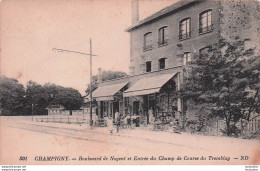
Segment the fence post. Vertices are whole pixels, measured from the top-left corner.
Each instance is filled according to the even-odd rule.
[[[69,116],[68,118],[68,125],[69,123]]]
[[[60,118],[60,124],[61,122],[61,116]]]
[[[78,123],[78,116],[77,118],[77,125]]]

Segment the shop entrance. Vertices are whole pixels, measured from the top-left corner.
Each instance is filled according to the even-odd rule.
[[[115,119],[115,113],[118,112],[119,112],[119,102],[117,101],[115,102],[113,102],[113,119]]]
[[[134,101],[133,104],[133,115],[139,115],[139,109],[140,105],[139,107],[139,101]]]

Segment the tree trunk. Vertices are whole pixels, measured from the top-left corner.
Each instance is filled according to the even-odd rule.
[[[231,136],[231,132],[230,123],[230,119],[231,121],[230,117],[227,117],[226,120],[226,125],[227,129],[226,127],[227,131],[227,135],[230,136]]]

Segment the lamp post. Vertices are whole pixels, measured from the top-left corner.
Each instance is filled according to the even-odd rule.
[[[54,51],[61,52],[74,53],[82,55],[89,56],[90,58],[90,124],[91,128],[93,124],[92,115],[92,58],[93,56],[97,56],[98,55],[93,55],[92,52],[92,42],[90,37],[90,50],[89,54],[81,52],[69,50],[61,49],[53,48],[52,50]]]

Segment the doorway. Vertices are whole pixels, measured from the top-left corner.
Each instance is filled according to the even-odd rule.
[[[119,112],[119,102],[117,101],[115,102],[113,102],[113,119],[115,119],[115,115],[116,111]]]
[[[139,109],[140,105],[139,107],[139,101],[134,101],[133,104],[133,115],[139,115]]]

